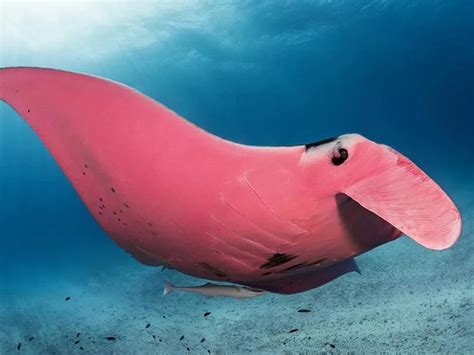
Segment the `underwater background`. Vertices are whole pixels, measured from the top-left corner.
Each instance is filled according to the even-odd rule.
[[[473,353],[474,243],[474,1],[468,0],[189,1],[54,3],[0,2],[0,66],[41,66],[88,73],[122,82],[158,100],[202,128],[230,140],[253,145],[291,145],[302,144],[347,133],[359,133],[375,141],[390,145],[410,158],[445,189],[458,206],[463,218],[463,232],[457,244],[445,251],[431,251],[404,237],[356,258],[362,274],[350,273],[318,289],[295,295],[268,295],[248,300],[207,298],[181,292],[162,298],[163,281],[195,286],[203,281],[173,271],[143,266],[116,246],[97,225],[45,147],[25,122],[6,103],[0,103],[0,353],[217,353],[411,352]]]

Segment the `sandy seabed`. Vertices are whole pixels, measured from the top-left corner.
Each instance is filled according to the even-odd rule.
[[[171,270],[145,267],[129,259],[123,264],[110,265],[106,271],[92,272],[85,277],[68,279],[66,274],[40,282],[33,271],[30,289],[20,291],[13,285],[4,286],[0,295],[0,354],[57,354],[69,353],[120,354],[144,353],[177,354],[279,353],[283,354],[324,352],[345,353],[349,352],[454,353],[474,353],[474,281],[474,198],[468,189],[458,189],[453,195],[462,213],[464,222],[462,238],[449,250],[438,252],[425,249],[405,237],[387,244],[357,258],[362,274],[350,273],[318,289],[292,296],[271,294],[247,300],[212,298],[177,292],[165,297],[161,296],[164,279],[180,285],[196,285],[203,282]],[[22,270],[23,280],[28,273]],[[297,312],[303,308],[310,312]]]

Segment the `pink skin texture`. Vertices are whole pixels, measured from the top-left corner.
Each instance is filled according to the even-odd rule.
[[[202,130],[154,100],[127,86],[98,77],[51,69],[18,67],[0,69],[0,98],[7,103],[30,125],[47,147],[97,222],[118,245],[146,265],[163,265],[197,277],[240,284],[278,293],[296,293],[317,287],[347,272],[357,270],[353,257],[405,234],[427,248],[441,250],[453,245],[461,233],[461,217],[454,203],[438,185],[405,156],[388,147],[371,141],[358,134],[342,135],[327,143],[286,147],[254,147],[227,141]]]

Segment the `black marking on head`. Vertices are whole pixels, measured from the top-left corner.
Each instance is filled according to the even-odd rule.
[[[339,148],[338,151],[338,156],[333,156],[331,160],[334,165],[338,166],[342,164],[346,161],[349,156],[348,151],[344,148]]]
[[[307,151],[312,148],[335,141],[338,137],[333,137],[329,138],[312,143],[306,144],[305,145],[305,151]]]
[[[111,186],[111,190],[114,194],[116,192],[114,188],[112,187]]]
[[[268,261],[260,266],[260,269],[266,269],[281,265],[290,261],[296,258],[297,256],[285,254],[283,253],[276,253],[271,256],[271,257],[267,259]]]
[[[221,277],[227,277],[227,275],[223,272],[214,266],[204,262],[200,262],[199,265],[208,271],[214,273],[216,276]]]

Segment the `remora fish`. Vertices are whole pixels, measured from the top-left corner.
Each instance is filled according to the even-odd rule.
[[[262,295],[267,291],[243,286],[229,285],[220,285],[211,283],[207,283],[203,285],[199,286],[184,286],[182,287],[173,285],[169,282],[165,281],[163,295],[167,295],[176,290],[185,292],[194,293],[211,297],[220,296],[238,298],[236,299],[251,298]]]

